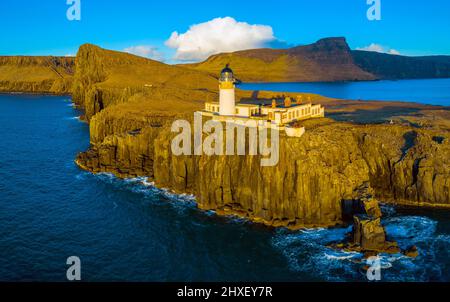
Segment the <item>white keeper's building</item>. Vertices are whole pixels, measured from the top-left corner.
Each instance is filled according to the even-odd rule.
[[[289,129],[291,123],[311,118],[317,118],[324,117],[324,108],[318,104],[311,104],[311,102],[304,103],[300,95],[295,101],[288,97],[284,100],[283,104],[278,104],[276,100],[272,100],[272,105],[244,104],[236,103],[235,96],[235,86],[236,80],[232,71],[228,65],[222,71],[219,80],[220,95],[219,96],[219,102],[206,102],[204,110],[200,112],[204,115],[210,116],[216,119],[225,121],[229,120],[240,121],[244,121],[248,119],[262,121],[269,127],[286,128],[286,134],[290,133],[294,136],[301,136],[294,133],[300,132]]]

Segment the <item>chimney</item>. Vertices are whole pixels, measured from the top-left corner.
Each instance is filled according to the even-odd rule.
[[[291,99],[290,97],[286,97],[284,101],[284,106],[287,108],[291,107]]]

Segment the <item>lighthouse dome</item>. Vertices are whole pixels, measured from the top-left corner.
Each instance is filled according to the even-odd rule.
[[[235,80],[234,75],[232,70],[229,66],[229,64],[227,64],[225,68],[221,71],[220,81],[225,82],[234,82]]]

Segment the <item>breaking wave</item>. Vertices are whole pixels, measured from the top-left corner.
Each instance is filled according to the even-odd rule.
[[[153,182],[149,181],[147,177],[141,177],[121,179],[110,173],[99,173],[93,175],[103,182],[112,185],[121,190],[130,191],[137,194],[142,194],[146,200],[151,202],[153,204],[161,204],[161,199],[166,202],[163,204],[170,204],[172,207],[180,212],[197,207],[196,203],[195,196],[187,194],[176,194],[171,192],[170,190],[157,188]]]
[[[415,259],[407,257],[402,254],[389,255],[385,254],[380,254],[380,263],[382,270],[382,281],[449,281],[449,266],[445,263],[449,260],[450,238],[449,234],[437,234],[437,222],[427,217],[410,216],[389,217],[383,221],[389,238],[398,242],[401,248],[405,249],[415,244],[419,250],[419,256]],[[362,268],[368,264],[361,253],[339,251],[326,247],[330,243],[343,240],[346,233],[351,231],[351,227],[347,228],[304,230],[297,232],[292,232],[284,230],[277,231],[273,239],[272,244],[287,260],[292,271],[317,277],[321,280],[330,281],[367,281],[366,274]]]
[[[67,119],[70,120],[80,120],[80,116],[76,116],[72,117],[68,117]]]

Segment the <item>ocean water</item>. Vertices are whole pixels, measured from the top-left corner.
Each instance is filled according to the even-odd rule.
[[[293,232],[282,229],[275,230],[230,217],[220,217],[211,212],[197,210],[193,196],[180,196],[154,187],[145,178],[121,180],[107,174],[94,175],[80,170],[74,164],[75,155],[89,146],[89,127],[76,118],[81,114],[72,107],[69,98],[50,96],[0,95],[0,281],[66,281],[67,257],[78,256],[81,260],[81,276],[83,281],[368,281],[361,268],[364,264],[360,254],[338,252],[325,247],[328,243],[342,239],[351,228],[318,229]],[[398,255],[382,255],[382,281],[450,281],[450,216],[448,211],[410,210],[384,206],[385,217],[384,222],[390,235],[404,247],[415,243],[421,251],[418,259],[411,259]]]
[[[356,100],[370,100],[393,101],[413,102],[417,103],[435,105],[450,106],[450,79],[422,79],[418,80],[403,80],[393,81],[385,80],[381,81],[359,82],[310,83],[246,83],[239,85],[239,88],[246,90],[264,90],[288,92],[301,92],[314,93],[333,98]]]

